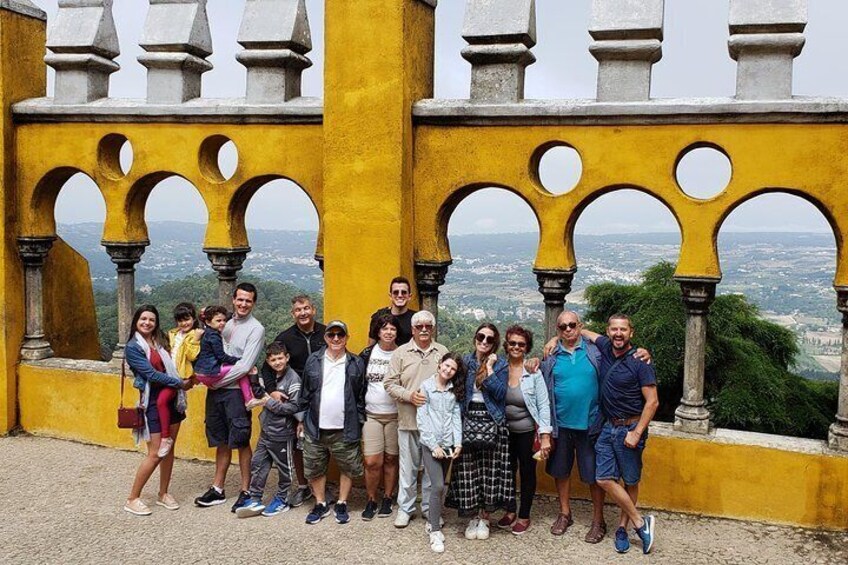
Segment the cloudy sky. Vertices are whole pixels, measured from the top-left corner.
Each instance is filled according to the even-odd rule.
[[[654,68],[652,96],[657,98],[733,96],[735,88],[735,63],[727,53],[728,0],[666,0],[663,58]],[[586,31],[591,0],[536,0],[538,45],[533,49],[538,62],[528,68],[526,98],[594,98],[597,63],[588,51],[590,39]],[[810,2],[806,46],[795,62],[794,94],[806,96],[848,96],[848,63],[844,25],[848,20],[848,3],[843,0],[814,0]],[[678,231],[673,218],[659,203],[634,191],[621,191],[601,198],[585,211],[577,226],[578,233]],[[245,0],[209,0],[208,7],[215,52],[209,59],[215,68],[204,75],[203,92],[205,97],[243,97],[244,69],[233,57],[240,48],[235,41]],[[451,219],[450,233],[537,231],[536,222],[528,209],[518,198],[500,190],[483,190],[464,201]],[[736,231],[829,231],[824,219],[810,204],[786,195],[763,196],[740,207],[728,220],[724,229]],[[441,0],[437,9],[436,98],[467,98],[469,90],[470,66],[459,54],[466,42],[460,37],[465,1]],[[146,0],[115,0],[115,17],[121,42],[120,71],[112,76],[111,91],[113,97],[143,98],[145,90],[145,70],[135,59],[142,52],[137,45],[147,6]],[[278,228],[281,209],[292,219],[289,229],[317,229],[317,218],[306,197],[292,184],[279,181],[260,190],[247,212],[249,228]],[[147,220],[176,219],[203,222],[207,221],[200,197],[191,186],[175,178],[158,186],[148,203]],[[105,216],[103,203],[90,181],[77,178],[61,192],[56,212],[59,223],[102,221]],[[729,164],[706,151],[691,157],[688,170],[680,172],[680,182],[700,196],[722,188],[730,177]],[[306,0],[315,49],[310,55],[315,65],[304,73],[304,96],[323,95],[323,0]],[[542,178],[551,189],[568,189],[579,177],[579,169],[567,154],[552,157],[543,164]],[[57,0],[34,0],[52,16],[57,10]]]

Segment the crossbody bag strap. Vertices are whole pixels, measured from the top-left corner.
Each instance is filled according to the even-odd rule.
[[[119,407],[124,408],[123,400],[124,390],[124,385],[126,377],[126,361],[122,360],[121,364],[120,393],[120,401]],[[143,396],[142,391],[139,391],[139,403],[140,405]]]

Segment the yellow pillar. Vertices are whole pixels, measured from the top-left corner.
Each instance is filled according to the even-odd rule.
[[[434,37],[434,7],[425,0],[327,0],[325,10],[324,185],[323,201],[325,309],[325,319],[341,318],[351,326],[351,348],[356,349],[365,343],[370,313],[387,304],[388,284],[392,277],[403,274],[414,283],[412,180],[413,139],[411,109],[416,100],[432,96]]]
[[[0,318],[3,322],[0,327],[0,434],[5,434],[17,424],[17,389],[16,368],[25,327],[23,270],[18,256],[16,238],[18,227],[14,220],[18,215],[16,208],[16,189],[14,181],[15,159],[15,132],[11,117],[11,104],[26,98],[44,96],[46,92],[46,71],[43,61],[46,32],[45,22],[36,9],[23,8],[0,8],[0,92],[2,147],[0,154],[0,218],[2,218],[3,244],[0,248],[0,309]]]

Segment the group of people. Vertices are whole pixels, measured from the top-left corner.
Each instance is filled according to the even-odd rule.
[[[232,317],[220,306],[208,307],[198,317],[192,304],[182,303],[173,311],[176,327],[165,336],[156,307],[147,304],[136,309],[125,353],[146,416],[144,427],[135,431],[137,441],[147,441],[147,455],[140,465],[124,510],[137,515],[151,514],[140,493],[157,466],[161,469],[157,505],[174,510],[180,506],[168,491],[180,423],[185,417],[185,391],[200,382],[208,387],[205,419],[208,444],[216,449],[215,472],[211,487],[194,501],[201,508],[225,503],[224,485],[233,450],[238,450],[241,488],[232,510],[238,517],[274,516],[315,497],[306,524],[316,524],[332,513],[339,525],[351,521],[348,505],[353,479],[364,475],[367,500],[360,517],[364,520],[395,515],[394,526],[405,529],[415,517],[420,475],[421,512],[432,551],[444,552],[443,506],[454,508],[468,520],[465,538],[488,540],[492,525],[520,536],[531,527],[531,509],[536,489],[537,460],[545,460],[546,472],[555,479],[561,509],[550,531],[563,536],[573,523],[570,504],[570,475],[576,461],[581,480],[590,486],[594,517],[584,541],[598,544],[607,534],[602,507],[607,493],[622,510],[613,545],[621,554],[630,548],[630,527],[648,554],[654,544],[654,518],[636,509],[647,430],[657,408],[656,380],[647,351],[632,347],[633,324],[625,314],[611,316],[605,336],[584,329],[577,313],[565,311],[557,319],[558,335],[545,344],[545,359],[527,358],[533,346],[533,333],[517,324],[506,329],[503,342],[497,326],[483,322],[474,333],[473,353],[461,356],[435,341],[436,320],[431,312],[409,309],[411,285],[399,276],[390,282],[390,306],[373,313],[368,346],[358,355],[348,351],[348,326],[341,320],[317,323],[313,302],[303,294],[292,299],[293,324],[265,347],[265,329],[252,315],[258,292],[252,284],[240,283],[234,291]],[[332,506],[325,484],[331,457],[339,470],[338,496]],[[261,407],[260,431],[255,453],[251,448],[251,410]],[[279,472],[277,491],[267,504],[262,499],[272,465]],[[264,346],[265,359],[259,371],[254,367]],[[502,344],[506,356],[496,355]]]

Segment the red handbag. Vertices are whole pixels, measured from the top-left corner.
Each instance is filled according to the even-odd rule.
[[[118,410],[117,426],[121,429],[136,429],[145,427],[145,417],[144,410],[141,406],[133,407],[124,407],[123,403],[124,383],[126,378],[125,369],[125,362],[122,362],[121,370],[120,403]],[[140,396],[141,399],[141,391]]]

